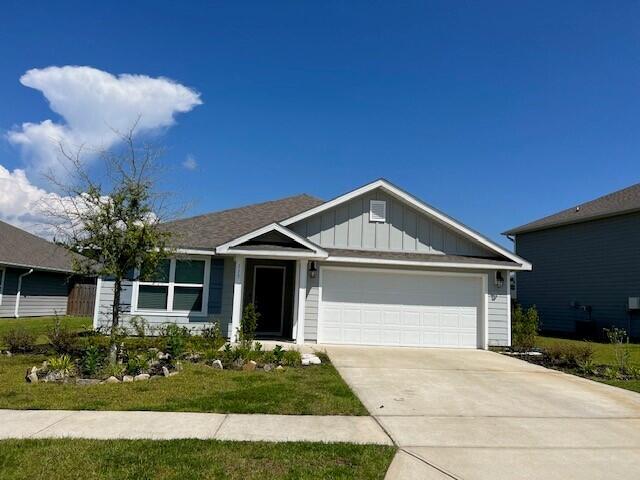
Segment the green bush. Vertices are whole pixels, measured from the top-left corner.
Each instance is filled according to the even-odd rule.
[[[120,378],[124,375],[126,368],[124,364],[120,363],[107,363],[103,370],[103,375],[106,377],[114,376]]]
[[[299,366],[301,363],[301,355],[299,351],[293,350],[288,350],[284,352],[282,357],[281,364],[284,366]]]
[[[65,376],[72,375],[75,371],[75,366],[70,356],[65,354],[58,357],[53,357],[48,360],[48,366],[49,370],[60,373]]]
[[[162,330],[162,334],[165,339],[165,351],[170,354],[172,359],[179,359],[184,353],[187,340],[190,336],[190,331],[185,327],[181,327],[175,324],[170,324]]]
[[[148,321],[142,316],[135,316],[128,320],[135,335],[141,338],[146,337],[147,331],[149,327]]]
[[[225,344],[225,340],[222,334],[219,323],[215,323],[212,327],[206,327],[202,329],[201,334],[202,339],[207,343],[209,347],[217,350]]]
[[[98,373],[103,363],[104,357],[100,349],[97,345],[89,345],[85,350],[83,354],[81,364],[83,373],[89,376],[93,376]]]
[[[544,352],[548,360],[552,365],[571,368],[576,368],[589,373],[595,369],[594,358],[594,348],[589,344],[581,345],[577,345],[561,343],[555,343],[545,348]]]
[[[244,309],[240,327],[238,331],[238,339],[240,344],[245,348],[250,349],[255,338],[255,334],[260,314],[257,312],[253,303],[249,303]]]
[[[609,341],[614,347],[614,352],[617,369],[622,373],[625,374],[629,368],[629,364],[631,356],[630,350],[629,350],[627,333],[624,329],[620,329],[616,327],[612,327],[611,329],[603,329]]]
[[[56,317],[56,320],[53,326],[48,331],[47,335],[49,343],[56,352],[60,354],[64,354],[73,351],[77,341],[77,334],[70,329],[63,323],[59,317]]]
[[[519,304],[512,310],[512,346],[515,350],[522,351],[530,351],[535,345],[535,340],[539,330],[539,319],[537,310],[535,306],[530,307],[525,312]]]
[[[281,345],[276,345],[272,351],[272,354],[276,363],[280,363],[282,361],[285,351]]]
[[[141,373],[145,373],[149,370],[150,364],[149,359],[144,355],[140,354],[130,358],[127,363],[126,370],[128,374],[132,375],[136,375]]]
[[[23,353],[33,351],[35,344],[35,336],[23,327],[19,327],[6,332],[3,336],[3,342],[11,352],[16,353],[18,352]]]

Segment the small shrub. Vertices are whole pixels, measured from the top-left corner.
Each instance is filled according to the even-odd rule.
[[[181,327],[175,324],[170,324],[163,330],[163,335],[165,338],[165,351],[171,355],[172,359],[177,359],[181,357],[185,350],[186,341],[190,336],[190,331],[185,327]]]
[[[261,351],[263,346],[261,342],[257,341],[253,343],[253,350],[257,352],[259,352]]]
[[[626,331],[624,329],[620,329],[616,327],[612,327],[611,329],[603,329],[609,341],[614,347],[614,351],[616,366],[621,373],[626,373],[627,369],[628,371],[631,354],[629,350],[627,341],[628,339]]]
[[[3,342],[11,352],[15,353],[19,352],[21,353],[30,352],[34,349],[35,343],[35,336],[23,327],[18,327],[7,332],[3,337]]]
[[[149,371],[150,363],[148,357],[144,355],[137,355],[128,359],[126,369],[127,373],[131,375],[135,375]]]
[[[577,345],[572,348],[568,360],[571,365],[582,369],[584,365],[589,365],[593,366],[594,356],[594,350],[591,344],[586,344],[582,345]]]
[[[201,334],[202,338],[214,349],[218,349],[224,345],[225,341],[221,331],[219,323],[215,323],[212,327],[206,327],[202,329]]]
[[[64,376],[68,376],[72,375],[75,371],[75,366],[70,356],[66,354],[57,357],[53,357],[48,360],[48,367],[50,371],[58,372]]]
[[[279,363],[282,361],[285,351],[281,345],[276,345],[272,351],[273,356],[275,361]]]
[[[124,375],[126,368],[124,364],[120,363],[107,363],[104,368],[103,373],[106,378],[112,376],[120,378]]]
[[[71,331],[67,326],[62,323],[59,317],[56,317],[56,320],[53,326],[48,330],[47,336],[50,344],[57,353],[62,354],[71,352],[75,346],[77,338],[76,333]]]
[[[238,332],[239,342],[244,348],[251,348],[252,343],[255,338],[255,334],[260,314],[257,312],[253,303],[250,303],[245,307]]]
[[[533,306],[524,311],[519,303],[512,311],[512,345],[515,350],[524,351],[530,351],[535,345],[535,339],[539,329],[539,319],[537,309]]]
[[[98,373],[102,365],[103,360],[103,356],[98,346],[96,345],[89,345],[84,352],[81,363],[83,372],[84,373],[89,376],[93,376]]]
[[[138,316],[133,316],[129,322],[133,331],[135,335],[142,338],[146,337],[147,332],[148,328],[148,321],[144,317]]]
[[[301,363],[301,355],[299,351],[293,350],[285,351],[282,357],[281,364],[284,366],[299,366]]]

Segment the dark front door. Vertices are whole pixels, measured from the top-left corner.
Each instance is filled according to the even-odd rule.
[[[254,268],[254,279],[253,302],[260,315],[257,326],[256,332],[261,334],[270,335],[282,335],[283,332],[286,266],[266,266],[256,265]]]

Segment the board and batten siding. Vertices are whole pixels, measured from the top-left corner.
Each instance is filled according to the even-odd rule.
[[[222,334],[229,337],[231,333],[231,317],[233,297],[234,265],[234,258],[224,258],[222,265],[222,285],[217,277],[220,272],[214,265],[216,260],[215,256],[212,260],[212,267],[210,273],[209,290],[208,315],[204,317],[200,316],[194,316],[190,317],[165,315],[136,315],[144,318],[151,328],[163,327],[171,323],[186,326],[190,329],[197,331],[210,326],[214,323],[219,322]],[[114,281],[107,279],[100,279],[96,312],[94,320],[94,328],[100,327],[106,328],[110,325],[111,313],[114,291]],[[132,281],[124,281],[121,294],[122,322],[123,326],[130,328],[130,320],[134,317],[130,314],[133,285]]]
[[[298,234],[323,247],[330,248],[415,252],[423,253],[480,256],[495,256],[492,252],[455,232],[449,227],[429,217],[379,189],[377,189],[323,212],[297,222],[289,227]],[[369,211],[370,200],[384,200],[386,204],[386,222],[370,222]]]
[[[640,212],[627,214],[516,235],[516,253],[532,262],[534,269],[529,272],[516,272],[518,302],[526,307],[535,305],[538,310],[542,327],[545,331],[576,333],[576,322],[588,320],[588,312],[572,305],[592,306],[591,317],[596,323],[598,335],[605,328],[613,325],[628,330],[628,297],[640,296]],[[631,335],[640,338],[640,311],[631,316]]]
[[[509,272],[502,270],[505,281],[500,289],[495,284],[495,271],[477,270],[463,270],[468,273],[478,273],[487,275],[487,284],[488,342],[489,346],[511,346],[510,331],[510,309]],[[319,301],[319,276],[308,279],[307,296],[305,307],[305,341],[317,342]],[[387,268],[394,270],[416,271],[416,267],[401,267],[395,266],[391,267],[375,266],[376,270]],[[365,267],[360,264],[340,264],[340,266],[352,266],[360,269]],[[433,268],[428,270],[446,273],[446,269]],[[320,263],[320,267],[324,265],[329,267],[330,263]]]
[[[57,315],[66,315],[69,286],[69,274],[34,270],[36,271],[22,278],[21,295],[19,309],[19,316],[24,317]],[[2,301],[0,305],[0,317],[14,317],[19,275],[27,272],[29,270],[6,267],[2,296]]]

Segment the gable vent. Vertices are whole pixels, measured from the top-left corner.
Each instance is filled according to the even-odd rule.
[[[386,218],[386,202],[383,200],[370,200],[370,222],[385,222]]]

